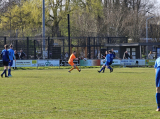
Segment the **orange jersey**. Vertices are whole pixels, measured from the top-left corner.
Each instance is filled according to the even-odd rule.
[[[69,57],[68,63],[72,63],[75,58],[76,58],[74,54],[71,54],[70,59]]]

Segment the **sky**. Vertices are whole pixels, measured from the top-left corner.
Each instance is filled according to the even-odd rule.
[[[159,13],[160,15],[160,0],[156,0],[157,4],[155,5],[157,8],[155,11],[155,13]]]
[[[158,8],[154,11],[157,15],[158,12],[160,15],[160,0],[141,0],[145,2],[145,1],[149,1],[155,3],[155,6]],[[8,0],[1,0],[4,1],[10,1]],[[55,1],[56,1],[57,0],[55,0]],[[156,5],[156,3],[157,3],[157,4]]]

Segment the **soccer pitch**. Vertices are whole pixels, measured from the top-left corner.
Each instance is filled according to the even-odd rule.
[[[31,118],[35,119],[39,118],[50,119],[114,119],[118,119],[145,118],[149,119],[160,118],[159,112],[156,112],[155,87],[155,72],[153,68],[115,68],[113,73],[109,73],[109,69],[104,73],[97,73],[98,68],[89,69],[84,69],[80,72],[73,70],[72,73],[68,73],[68,69],[30,70],[18,70],[12,71],[13,77],[9,78],[0,78],[0,118],[3,119],[13,118],[17,119],[22,118],[28,119]]]

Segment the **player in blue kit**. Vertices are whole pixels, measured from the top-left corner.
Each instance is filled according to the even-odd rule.
[[[111,60],[109,65],[112,65],[113,61],[113,59],[117,58],[117,59],[121,60],[121,59],[117,57],[112,47],[111,52]],[[104,67],[103,73],[104,73],[105,69]],[[113,70],[112,69],[112,71],[113,71]]]
[[[13,57],[15,59],[13,47],[12,43],[10,46],[10,49],[8,49],[10,62],[9,61],[8,68],[8,77],[12,77],[11,72],[11,67],[13,64]]]
[[[110,55],[110,61],[109,65],[111,65],[113,62],[114,57],[115,59],[115,55],[111,50]],[[103,74],[105,70],[105,66],[103,69]],[[109,71],[113,72],[113,68],[112,70]]]
[[[109,69],[110,69],[110,73],[114,71],[113,70],[110,66],[110,63],[112,59],[111,58],[111,54],[112,52],[110,50],[109,52],[106,56],[106,60],[107,60],[103,66],[102,67],[100,71],[97,71],[100,73],[103,69],[104,71],[105,67]]]
[[[7,51],[8,47],[8,45],[3,46],[6,48],[1,52],[1,56],[3,61],[4,70],[2,74],[1,75],[2,79],[3,78],[3,74],[5,74],[5,77],[8,77],[6,72],[8,67],[8,63],[10,62],[9,56],[9,52]]]
[[[160,57],[158,58],[157,58],[155,62],[155,67],[154,65],[156,76],[155,75],[156,88],[156,98],[157,106],[157,110],[155,111],[160,111]]]

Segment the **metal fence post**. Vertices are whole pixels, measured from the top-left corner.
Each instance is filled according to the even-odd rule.
[[[126,43],[128,43],[128,37],[126,37]]]
[[[95,51],[95,44],[96,46],[95,41],[96,40],[94,36],[94,58],[96,58]]]
[[[4,46],[6,43],[6,37],[4,37]]]
[[[110,37],[108,37],[108,45],[110,42]]]
[[[34,40],[34,59],[36,59],[36,40]]]
[[[70,15],[68,13],[68,41],[69,53],[69,57],[71,53],[70,50],[70,43],[71,45],[70,40]]]
[[[18,44],[17,46],[17,39],[15,42],[16,52],[18,48],[17,49]]]
[[[27,37],[27,59],[29,59],[29,37]]]
[[[90,37],[88,37],[88,43],[89,55],[89,60],[91,57],[91,52],[90,41]]]
[[[64,54],[64,38],[63,40],[63,55],[64,57],[65,52]],[[65,58],[63,58],[63,59],[64,59]]]
[[[50,41],[49,43],[50,39],[50,37],[48,37],[48,60],[50,58],[49,55],[50,54],[49,51],[50,46],[49,45]]]

